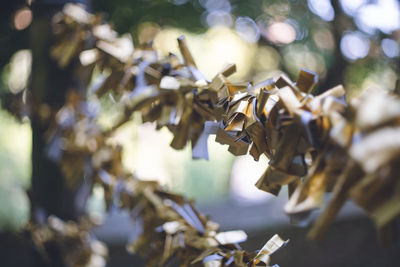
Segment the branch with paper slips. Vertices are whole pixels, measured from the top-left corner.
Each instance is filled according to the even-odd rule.
[[[63,142],[60,161],[69,180],[74,181],[77,156],[87,155],[91,160],[90,178],[105,189],[108,206],[115,205],[130,211],[138,230],[136,238],[127,248],[147,257],[149,266],[164,265],[174,254],[179,257],[183,265],[202,262],[207,266],[269,266],[271,254],[287,243],[277,236],[268,241],[257,255],[241,250],[237,243],[245,239],[245,234],[240,231],[217,233],[217,225],[195,210],[190,202],[180,196],[168,193],[155,182],[142,181],[125,172],[121,164],[121,148],[107,141],[121,125],[131,120],[133,112],[140,112],[144,122],[155,122],[158,129],[166,127],[173,133],[172,148],[182,149],[190,142],[194,158],[208,158],[207,141],[209,135],[214,135],[217,142],[228,145],[228,150],[235,155],[243,155],[249,152],[257,161],[263,153],[270,159],[268,167],[256,185],[259,189],[277,195],[285,184],[289,186],[289,200],[284,210],[292,216],[303,217],[321,205],[326,192],[332,192],[333,196],[308,236],[319,241],[347,199],[351,198],[371,216],[377,227],[383,243],[390,243],[393,221],[400,213],[399,157],[400,153],[400,112],[399,85],[392,93],[372,88],[347,104],[345,97],[345,89],[340,85],[314,97],[310,92],[317,81],[317,74],[302,69],[295,83],[283,75],[277,79],[268,79],[259,84],[230,82],[228,78],[236,69],[235,65],[228,65],[209,82],[199,71],[183,37],[177,40],[184,62],[172,54],[160,60],[149,44],[135,49],[129,36],[119,37],[109,24],[102,23],[100,17],[87,13],[77,5],[69,5],[55,18],[56,42],[51,53],[61,66],[68,66],[72,60],[79,58],[82,69],[101,74],[88,92],[90,102],[72,91],[69,102],[54,116],[56,122],[48,144]],[[81,103],[96,104],[104,95],[110,95],[118,108],[123,107],[123,114],[109,130],[103,130],[96,124],[97,114],[88,115]],[[95,44],[91,48],[87,40]]]
[[[50,110],[51,114],[39,113],[46,107],[46,103],[34,103],[39,106],[32,107],[32,112],[38,112],[37,116],[51,125],[46,132],[48,157],[59,163],[67,183],[71,187],[81,184],[84,178],[85,192],[99,186],[104,189],[107,209],[118,208],[129,212],[136,230],[131,235],[127,249],[145,258],[148,266],[163,266],[178,258],[181,266],[195,265],[214,266],[270,266],[271,256],[287,243],[277,235],[273,236],[258,253],[248,253],[238,245],[247,239],[245,231],[218,232],[219,225],[198,212],[193,206],[192,202],[179,195],[167,192],[160,184],[154,181],[143,181],[125,170],[122,164],[122,154],[123,148],[112,141],[113,134],[124,121],[119,122],[111,129],[104,129],[97,123],[102,109],[98,98],[114,89],[118,105],[126,108],[124,119],[137,108],[132,108],[133,102],[137,102],[136,106],[147,106],[143,102],[149,103],[147,92],[158,88],[147,85],[149,78],[147,74],[157,56],[154,51],[146,49],[133,49],[132,41],[127,36],[119,38],[110,25],[101,23],[101,17],[90,14],[79,6],[68,4],[53,20],[55,43],[50,52],[61,67],[70,67],[72,63],[81,60],[75,73],[81,77],[89,77],[83,74],[91,73],[96,69],[101,72],[102,81],[90,89],[89,83],[90,79],[80,79],[87,91],[83,92],[74,88],[69,91],[64,105],[56,110]],[[65,222],[53,216],[49,216],[47,221],[38,220],[29,224],[27,228],[34,243],[45,261],[54,264],[54,251],[58,251],[62,258],[64,265],[73,267],[84,266],[98,267],[106,265],[107,248],[88,231],[97,223],[95,218],[83,217],[77,222],[69,221]],[[184,147],[186,140],[183,136],[175,139],[174,143],[176,148]],[[182,124],[177,127],[184,136],[189,128]],[[191,116],[185,111],[181,116],[182,120],[189,120]],[[186,102],[186,96],[182,95],[186,111],[192,108]],[[170,101],[174,101],[176,93],[168,88],[171,97]],[[192,91],[190,78],[184,78],[188,81],[187,92]],[[163,83],[175,82],[171,75]],[[175,56],[169,58],[178,62]],[[88,50],[91,44],[96,46]],[[106,76],[106,70],[111,72]]]
[[[143,51],[136,50],[137,57],[133,56],[138,67],[125,67],[124,77],[131,77],[136,83],[128,86],[125,78],[117,79],[111,73],[95,92],[100,96],[107,92],[120,95],[120,104],[126,103],[125,114],[115,125],[113,129],[130,120],[133,112],[140,111],[144,122],[156,122],[157,128],[167,127],[174,135],[171,146],[176,149],[183,149],[189,142],[192,147],[193,158],[208,158],[207,141],[209,135],[216,134],[215,141],[229,146],[228,150],[235,155],[243,155],[249,152],[257,161],[262,153],[270,159],[268,168],[256,184],[259,189],[277,195],[283,185],[288,185],[290,198],[284,210],[293,217],[303,218],[313,210],[321,206],[326,192],[333,192],[333,197],[308,236],[319,241],[347,199],[351,198],[371,216],[377,226],[381,244],[389,244],[392,240],[393,221],[400,213],[398,202],[400,195],[397,163],[400,150],[398,134],[400,117],[399,81],[392,93],[377,89],[368,90],[347,104],[345,97],[345,89],[339,85],[315,97],[310,93],[317,80],[317,75],[307,70],[301,70],[297,81],[293,82],[284,76],[275,79],[268,79],[258,84],[246,83],[232,83],[226,78],[236,71],[235,65],[228,65],[209,82],[198,70],[183,37],[179,37],[178,42],[184,61],[183,65],[172,53],[167,59],[145,56]],[[107,57],[102,56],[89,64],[101,64]],[[96,54],[106,53],[98,46]],[[132,66],[125,62],[123,66]]]

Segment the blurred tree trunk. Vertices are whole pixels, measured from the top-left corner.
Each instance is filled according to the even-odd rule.
[[[346,60],[341,52],[340,45],[341,39],[345,30],[349,28],[349,25],[354,24],[351,18],[348,17],[342,10],[340,6],[339,0],[331,0],[331,3],[334,10],[335,16],[334,20],[331,22],[331,26],[335,44],[334,53],[335,57],[333,63],[327,71],[327,76],[325,80],[319,86],[320,89],[319,94],[339,84],[344,84],[344,69],[348,66],[349,62]]]
[[[32,185],[30,194],[31,198],[31,219],[35,222],[43,222],[50,215],[54,215],[64,220],[76,220],[83,212],[85,207],[84,203],[77,203],[76,198],[79,191],[79,187],[72,188],[67,185],[60,166],[56,160],[50,158],[47,149],[48,130],[55,118],[56,112],[64,105],[67,92],[70,88],[78,89],[79,82],[74,72],[76,61],[61,69],[58,65],[50,56],[50,49],[54,39],[51,26],[52,16],[57,12],[61,11],[63,2],[71,2],[56,0],[38,1],[34,2],[33,10],[34,18],[30,31],[30,46],[32,53],[32,77],[30,89],[31,95],[30,99],[32,135]],[[35,253],[32,266],[64,266],[60,252],[52,248],[47,248],[51,251],[49,256],[51,264],[44,263],[40,256]]]
[[[60,167],[56,162],[49,158],[46,149],[46,139],[45,135],[50,125],[54,111],[60,108],[63,104],[65,100],[65,95],[68,89],[68,81],[71,77],[71,70],[61,70],[56,63],[50,57],[50,47],[52,42],[51,25],[51,16],[61,8],[60,6],[45,6],[38,4],[34,6],[34,20],[31,26],[30,39],[30,44],[32,52],[31,110],[32,142],[32,220],[38,220],[37,216],[53,214],[63,219],[76,219],[73,204],[73,193],[69,191],[65,184]]]

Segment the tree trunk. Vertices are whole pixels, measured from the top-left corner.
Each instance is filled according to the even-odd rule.
[[[339,84],[344,84],[344,70],[349,64],[341,52],[340,45],[341,39],[346,28],[341,23],[346,20],[349,24],[353,21],[344,14],[340,7],[339,0],[330,0],[335,13],[335,19],[331,22],[335,45],[334,52],[335,57],[332,65],[327,71],[327,76],[324,82],[319,85],[319,93],[322,93],[327,90]]]
[[[75,219],[76,215],[73,198],[74,194],[66,186],[60,167],[56,162],[49,158],[46,147],[46,139],[45,134],[49,127],[52,120],[51,116],[63,105],[69,82],[72,73],[71,69],[61,70],[56,63],[50,57],[49,53],[52,42],[52,33],[50,24],[52,15],[61,9],[61,5],[41,5],[39,4],[34,6],[34,14],[35,18],[31,26],[30,37],[30,44],[32,52],[31,110],[32,142],[32,211],[31,216],[34,221],[41,220],[51,214],[55,215],[63,219]]]
[[[32,183],[30,195],[31,199],[31,218],[33,222],[41,223],[46,221],[48,215],[54,215],[64,220],[77,220],[79,216],[83,214],[85,207],[84,203],[79,203],[75,200],[79,190],[80,184],[73,188],[67,185],[59,163],[54,159],[50,158],[48,151],[48,130],[54,121],[56,113],[65,103],[67,91],[71,89],[79,90],[80,82],[75,70],[77,62],[73,62],[65,68],[60,68],[57,63],[50,56],[50,48],[54,40],[51,25],[52,18],[55,13],[61,11],[63,2],[55,0],[55,4],[43,3],[39,0],[33,7],[34,20],[30,29],[30,46],[32,53],[32,67],[30,93],[31,91],[30,103],[32,135]],[[60,251],[55,247],[47,247],[50,262],[44,262],[40,255],[35,250],[32,261],[32,266],[64,266],[64,261]]]

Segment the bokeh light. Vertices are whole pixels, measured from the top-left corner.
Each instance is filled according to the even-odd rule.
[[[306,45],[300,44],[292,44],[284,48],[283,53],[283,60],[285,65],[286,65],[289,72],[293,77],[297,77],[298,74],[302,67],[312,71],[317,73],[321,78],[325,77],[326,73],[326,69],[324,59],[322,55],[309,49]]]
[[[246,42],[253,43],[258,41],[260,37],[260,34],[259,29],[254,20],[248,17],[238,17],[235,23],[235,27],[236,31],[242,39],[246,41]]]
[[[224,26],[228,27],[232,26],[233,22],[233,20],[232,16],[229,12],[222,10],[216,10],[209,12],[205,12],[204,14],[206,17],[206,24],[211,27],[220,26]]]
[[[290,24],[283,22],[273,22],[272,24],[268,26],[267,31],[267,37],[271,42],[279,44],[288,44],[292,42],[296,39],[296,32],[294,28]]]
[[[395,30],[400,29],[400,3],[396,0],[377,0],[372,3],[361,6],[358,10],[356,18],[356,23],[360,29],[366,32],[371,34],[377,29],[383,32],[388,34]]]
[[[399,46],[396,41],[393,40],[388,38],[386,38],[382,40],[381,44],[382,50],[387,57],[393,58],[399,56]]]
[[[16,231],[21,230],[29,219],[30,206],[28,197],[25,191],[30,186],[31,164],[30,154],[32,145],[31,140],[31,130],[28,119],[23,120],[23,124],[19,122],[4,110],[0,110],[0,124],[2,128],[0,132],[0,222],[0,232],[9,230]]]
[[[351,16],[357,15],[356,14],[359,8],[363,5],[369,1],[367,0],[340,0],[340,3],[341,7],[345,13]]]
[[[344,56],[350,60],[355,60],[360,58],[364,58],[368,54],[370,47],[370,42],[368,38],[363,34],[360,32],[351,32],[344,35],[341,40],[340,47],[342,52]]]
[[[269,46],[259,46],[257,50],[255,62],[255,67],[257,71],[270,71],[277,70],[279,67],[280,56],[276,49],[273,48]]]
[[[331,4],[330,0],[308,0],[308,5],[311,11],[326,21],[331,21],[334,19],[335,15],[334,10]]]
[[[313,35],[313,39],[318,48],[322,50],[333,50],[335,46],[334,39],[334,38],[330,30],[326,29],[322,28],[324,29],[319,29],[314,32]]]
[[[209,11],[212,10],[223,10],[229,12],[230,12],[231,8],[231,5],[229,1],[227,0],[199,0],[199,2],[201,5],[202,6]]]
[[[31,64],[32,58],[30,50],[21,50],[16,52],[12,57],[9,65],[10,69],[8,81],[8,86],[11,92],[15,94],[26,88],[28,83],[28,79],[30,75],[31,71]]]
[[[33,17],[32,12],[29,8],[22,8],[15,13],[14,18],[14,26],[16,30],[21,30],[25,29],[31,24],[32,20]]]

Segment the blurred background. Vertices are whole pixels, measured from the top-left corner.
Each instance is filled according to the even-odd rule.
[[[300,68],[306,68],[319,74],[319,82],[313,93],[319,93],[339,84],[344,84],[350,99],[372,85],[391,91],[400,75],[400,3],[396,0],[181,0],[93,0],[88,4],[90,11],[104,13],[104,18],[113,24],[118,32],[131,34],[135,44],[145,44],[154,39],[153,44],[161,56],[172,52],[179,55],[176,38],[184,33],[199,69],[210,79],[218,72],[225,63],[236,63],[238,71],[231,77],[233,81],[259,81],[286,73],[295,81]],[[284,191],[277,199],[255,189],[254,184],[268,164],[265,157],[256,162],[248,156],[233,157],[226,148],[209,139],[210,161],[192,160],[189,146],[182,151],[176,151],[168,146],[173,136],[165,129],[156,132],[153,124],[140,124],[140,116],[135,116],[134,120],[122,128],[115,137],[115,141],[124,144],[124,163],[127,168],[137,173],[142,179],[155,179],[171,190],[195,199],[203,211],[214,216],[225,229],[244,228],[254,237],[250,243],[250,248],[257,248],[268,236],[257,237],[259,233],[267,234],[278,226],[287,229],[281,235],[289,237],[288,231],[297,238],[292,247],[293,252],[299,250],[305,234],[305,229],[287,228],[288,221],[281,209],[287,195]],[[29,202],[25,191],[30,187],[31,163],[31,131],[28,117],[18,121],[3,109],[10,94],[21,94],[28,88],[31,62],[28,33],[34,15],[31,10],[32,0],[15,0],[3,2],[0,11],[0,92],[3,107],[0,111],[0,232],[18,231],[22,229],[29,217]],[[390,251],[378,252],[372,225],[363,218],[362,212],[350,204],[342,216],[344,221],[334,225],[331,236],[336,238],[331,245],[325,245],[324,252],[334,254],[330,250],[348,235],[346,221],[350,219],[349,225],[358,225],[359,237],[355,232],[352,246],[391,259]],[[122,216],[113,214],[110,223],[99,230],[98,235],[120,246],[129,229]],[[103,190],[95,187],[87,208],[89,212],[104,215]],[[109,102],[105,100],[103,104],[105,112],[100,122],[106,128],[114,114]],[[371,261],[368,257],[346,264],[346,258],[338,257],[336,263],[345,266],[360,266]],[[322,258],[319,265],[312,265],[311,252],[322,248],[309,244],[309,255],[305,249],[303,262],[309,266],[322,266]],[[388,259],[387,265],[382,260],[371,266],[393,266]],[[49,4],[64,2],[59,0],[43,0]],[[119,223],[122,227],[116,232],[113,226]],[[241,220],[237,218],[237,213],[244,212]],[[363,229],[370,234],[364,235]],[[345,250],[337,251],[346,254]]]

